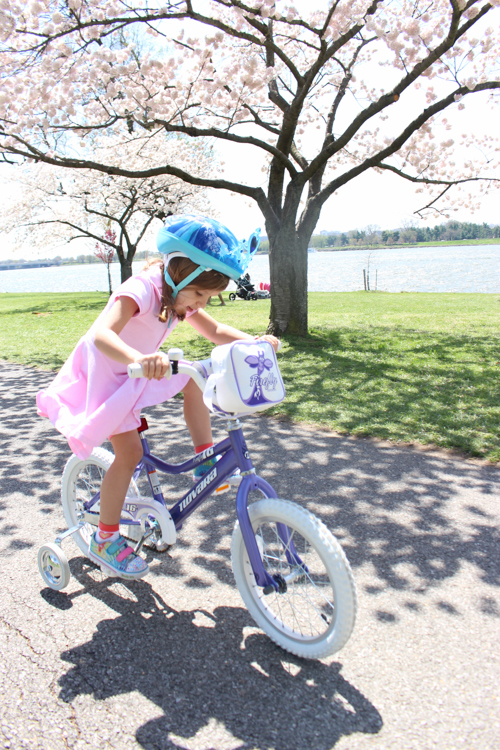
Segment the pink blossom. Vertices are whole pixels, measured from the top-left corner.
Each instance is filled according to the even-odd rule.
[[[391,102],[369,117],[363,128],[355,127],[350,145],[331,156],[332,175],[386,148],[416,113],[457,89],[456,75],[472,100],[478,85],[496,80],[497,53],[500,43],[498,11],[488,7],[489,29],[484,21],[473,23],[481,4],[477,1],[464,15],[472,21],[470,30],[448,49],[411,84],[405,78],[447,36],[454,8],[448,0],[431,0],[419,18],[413,2],[379,3],[368,16],[369,0],[342,1],[336,7],[323,34],[326,4],[300,7],[300,13],[293,5],[266,0],[234,7],[231,0],[204,5],[204,11],[213,17],[214,26],[194,20],[181,24],[168,18],[168,8],[147,11],[166,16],[154,26],[163,35],[160,48],[138,49],[136,45],[116,44],[122,20],[128,25],[129,3],[116,0],[68,0],[67,5],[50,0],[22,3],[0,0],[1,65],[4,76],[0,85],[0,115],[7,126],[3,149],[13,148],[9,135],[20,135],[27,143],[40,144],[40,125],[48,140],[44,147],[63,163],[65,157],[61,127],[69,121],[90,135],[112,125],[117,143],[126,143],[133,126],[134,138],[146,128],[167,125],[182,132],[187,123],[212,130],[221,141],[228,134],[253,136],[255,159],[267,163],[269,140],[275,147],[287,106],[293,102],[300,81],[317,59],[317,51],[357,24],[366,29],[361,33],[369,43],[356,52],[360,35],[349,38],[319,72],[307,96],[297,106],[298,117],[292,126],[297,137],[318,128],[323,132],[329,109],[354,55],[358,54],[332,130],[338,139],[352,120],[352,102],[361,112],[400,82],[401,105]],[[455,127],[449,122],[440,129],[432,123],[408,140],[400,153],[390,154],[394,164],[401,158],[409,168],[422,169],[426,163],[443,174],[453,169],[433,161],[432,145],[443,142],[443,130]],[[274,40],[281,47],[282,55],[275,55],[271,67],[262,32],[247,20],[254,16],[258,23],[272,15]],[[145,28],[143,7],[134,3],[135,28]],[[311,159],[324,141],[320,135],[305,158]],[[40,28],[51,42],[41,49]],[[121,20],[102,27],[98,22],[115,18]],[[91,137],[83,140],[82,150],[90,148]],[[84,25],[80,29],[74,21],[76,13]],[[71,145],[78,151],[81,133]],[[434,88],[421,87],[422,82],[433,82]],[[305,25],[290,23],[299,18],[305,20]],[[132,33],[132,26],[125,26],[123,34]],[[408,157],[410,144],[417,152]],[[102,34],[104,44],[95,44]],[[283,156],[293,162],[289,152]]]

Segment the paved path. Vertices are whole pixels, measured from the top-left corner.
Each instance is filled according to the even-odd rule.
[[[36,568],[37,548],[65,528],[59,497],[59,479],[68,454],[66,443],[34,410],[34,395],[53,375],[4,363],[0,367],[1,426],[0,507],[1,516],[0,735],[4,748],[48,750],[86,749],[291,750],[428,750],[486,750],[500,747],[500,581],[498,521],[499,469],[433,453],[348,438],[260,418],[248,419],[245,433],[257,467],[283,497],[298,501],[322,517],[342,542],[352,564],[359,594],[359,616],[353,636],[342,652],[322,662],[304,662],[280,650],[254,626],[233,584],[229,558],[230,533],[234,522],[233,501],[227,494],[205,506],[186,525],[170,557],[150,555],[151,573],[146,580],[129,584],[106,578],[84,559],[71,539],[64,543],[73,574],[69,587],[60,593],[45,588]],[[178,461],[189,444],[178,401],[150,410],[151,440]]]

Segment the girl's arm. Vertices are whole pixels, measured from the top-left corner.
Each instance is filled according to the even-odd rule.
[[[269,335],[258,336],[256,337],[228,325],[220,323],[203,310],[198,310],[197,313],[187,318],[186,321],[202,335],[216,345],[220,345],[232,342],[238,340],[250,340],[263,339],[269,341],[276,352],[279,342],[276,337]]]
[[[95,333],[94,342],[97,349],[110,359],[125,364],[138,362],[142,365],[144,376],[150,379],[160,379],[164,377],[169,367],[169,360],[167,355],[161,352],[145,355],[125,343],[120,337],[121,332],[139,308],[134,300],[130,297],[125,296],[117,298]]]

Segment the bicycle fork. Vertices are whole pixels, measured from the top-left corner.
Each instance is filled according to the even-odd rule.
[[[234,426],[228,430],[233,449],[237,457],[243,479],[238,490],[236,500],[236,509],[241,531],[257,585],[262,588],[265,595],[269,594],[275,591],[282,593],[286,590],[286,584],[298,576],[308,571],[295,549],[288,527],[284,524],[277,523],[278,535],[283,545],[288,564],[295,569],[289,576],[272,578],[267,572],[264,567],[261,555],[248,513],[248,496],[251,491],[258,490],[267,498],[277,498],[277,494],[270,484],[256,474],[250,459],[239,421],[236,419]]]
[[[237,495],[236,504],[237,514],[242,534],[257,585],[263,588],[263,592],[265,595],[275,592],[282,593],[286,591],[287,584],[296,578],[308,572],[308,568],[302,561],[295,548],[289,528],[285,524],[277,523],[277,532],[282,545],[288,563],[293,570],[289,575],[271,577],[264,568],[262,557],[248,513],[248,495],[251,490],[258,490],[263,493],[266,498],[277,498],[276,492],[267,482],[257,475],[251,475],[243,478]]]

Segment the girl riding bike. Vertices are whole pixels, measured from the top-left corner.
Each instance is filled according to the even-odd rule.
[[[164,379],[170,368],[169,357],[158,349],[178,323],[185,321],[206,338],[217,345],[254,337],[230,326],[216,322],[204,309],[209,299],[226,288],[230,279],[236,280],[243,274],[259,245],[259,232],[254,233],[248,241],[239,242],[229,230],[217,221],[199,216],[170,216],[158,234],[157,245],[165,260],[147,268],[120,286],[90,329],[81,339],[51,385],[37,394],[38,415],[47,417],[66,438],[72,451],[81,458],[87,458],[93,449],[109,438],[114,449],[115,459],[103,479],[100,497],[99,527],[90,540],[88,556],[114,575],[130,579],[141,578],[149,572],[146,562],[136,554],[119,532],[120,516],[132,475],[143,451],[138,431],[141,409],[160,403],[182,391],[184,395],[184,415],[196,452],[200,453],[213,445],[209,411],[203,401],[202,393],[189,377],[180,374]],[[130,363],[141,363],[145,379],[133,380],[128,378],[127,367]],[[210,470],[210,459],[195,470],[200,473]],[[278,340],[272,336],[262,336],[277,350]]]

